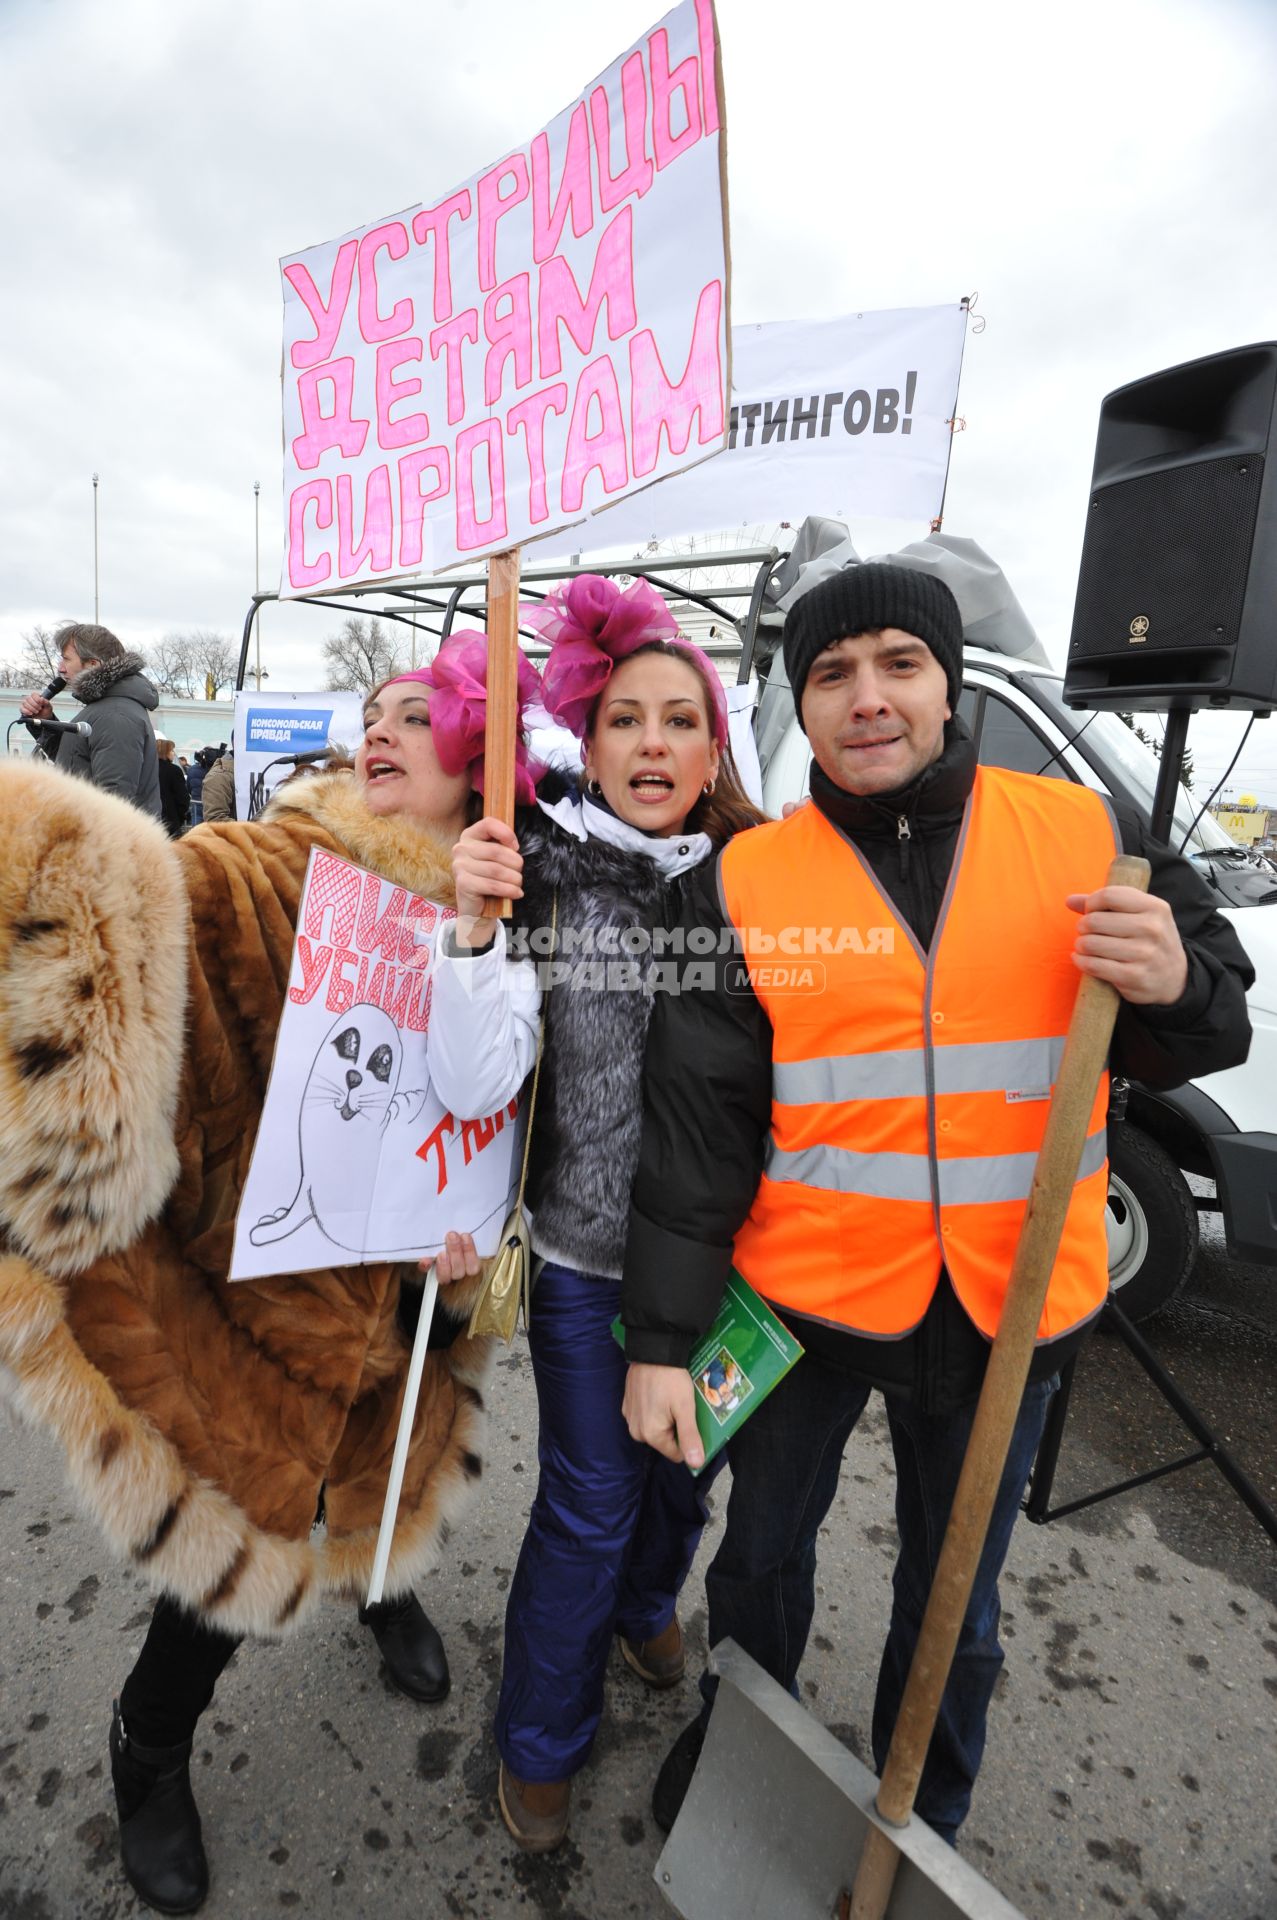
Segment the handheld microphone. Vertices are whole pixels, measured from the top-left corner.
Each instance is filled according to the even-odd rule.
[[[50,702],[65,688],[66,680],[59,674],[55,674],[48,684],[43,690],[40,697]],[[24,717],[24,723],[30,733],[38,739],[41,725],[57,725],[61,723],[46,722]]]

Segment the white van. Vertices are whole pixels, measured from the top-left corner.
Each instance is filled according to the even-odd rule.
[[[1198,1211],[1221,1212],[1229,1251],[1241,1259],[1277,1265],[1277,874],[1230,840],[1207,812],[1192,826],[1199,802],[1180,790],[1175,837],[1213,888],[1219,909],[1235,926],[1257,972],[1248,1000],[1254,1035],[1247,1063],[1165,1094],[1131,1084],[1123,1120],[1110,1127],[1109,1251],[1111,1283],[1130,1318],[1145,1318],[1172,1298],[1191,1270],[1198,1246]],[[1011,614],[1012,653],[969,644],[973,629],[983,638],[1000,639],[997,620],[971,617],[962,566],[975,554],[984,564],[983,588],[998,572],[974,544],[944,536],[890,557],[927,566],[945,578],[958,596],[968,637],[960,713],[978,743],[980,763],[1081,782],[1150,815],[1159,764],[1153,754],[1115,712],[1078,712],[1064,704],[1062,680],[1046,663],[1008,589],[1003,586]],[[792,699],[778,651],[760,691],[758,733],[765,811],[774,816],[807,793],[810,747],[792,714]],[[1184,1172],[1214,1180],[1214,1198],[1194,1196]],[[778,611],[798,595],[790,591],[781,598]]]

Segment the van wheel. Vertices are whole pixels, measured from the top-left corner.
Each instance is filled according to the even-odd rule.
[[[1187,1280],[1198,1251],[1198,1217],[1194,1199],[1177,1164],[1155,1140],[1128,1122],[1119,1122],[1109,1130],[1109,1184],[1106,1215],[1110,1287],[1122,1311],[1133,1321],[1145,1320],[1170,1302]]]

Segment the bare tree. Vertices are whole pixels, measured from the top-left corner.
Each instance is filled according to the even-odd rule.
[[[328,671],[327,687],[332,690],[368,691],[384,680],[404,670],[404,662],[398,651],[396,637],[375,615],[368,619],[352,615],[346,618],[338,632],[323,641],[323,655]]]
[[[23,633],[21,637],[22,644],[18,664],[19,668],[30,676],[30,685],[37,691],[58,674],[60,649],[55,637],[56,630],[38,625]]]
[[[33,687],[40,688],[59,673],[60,647],[55,637],[57,629],[37,625],[23,633],[19,666],[31,674]]]
[[[146,651],[145,658],[148,672],[160,693],[179,699],[195,699],[200,681],[195,649],[190,636],[175,632],[166,635]]]
[[[223,688],[233,688],[238,668],[239,651],[226,636],[212,630],[196,629],[187,636],[192,649],[197,675],[203,681],[203,698],[214,701]]]
[[[180,699],[216,699],[221,689],[234,686],[239,656],[226,636],[212,630],[171,631],[148,650],[146,657],[149,671],[161,693]]]
[[[54,636],[56,630],[37,625],[21,634],[18,659],[0,662],[0,687],[39,691],[58,674],[59,649]]]

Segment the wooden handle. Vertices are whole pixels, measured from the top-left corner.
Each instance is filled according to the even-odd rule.
[[[514,821],[515,785],[515,746],[518,723],[518,596],[521,552],[517,547],[488,558],[487,663],[487,689],[484,768],[486,813],[512,826]],[[484,903],[483,918],[506,918],[511,912],[511,902],[491,899]]]
[[[877,1810],[888,1823],[903,1828],[909,1818],[966,1610],[1023,1395],[1048,1287],[1076,1180],[1099,1079],[1105,1065],[1119,1002],[1117,990],[1088,974],[1080,983],[1000,1318],[935,1575],[876,1800]],[[886,1835],[871,1828],[852,1889],[850,1920],[883,1920],[900,1854]],[[1105,883],[1147,890],[1151,869],[1145,860],[1123,855],[1113,860]]]

